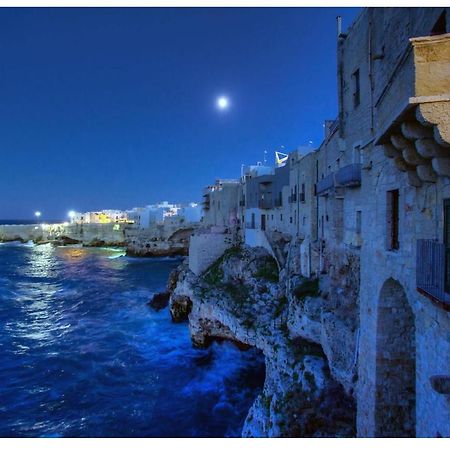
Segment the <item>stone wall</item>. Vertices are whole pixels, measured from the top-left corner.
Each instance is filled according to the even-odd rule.
[[[236,239],[230,233],[221,233],[206,232],[202,233],[197,233],[191,237],[189,247],[189,268],[195,275],[199,276],[229,248],[236,244]]]

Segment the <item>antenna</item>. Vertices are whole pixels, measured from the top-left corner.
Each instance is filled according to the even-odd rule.
[[[341,16],[337,16],[337,36],[339,37],[341,35],[342,31],[342,18]]]
[[[278,167],[282,167],[287,161],[289,157],[289,155],[288,154],[276,151],[275,152],[275,162],[277,166]]]

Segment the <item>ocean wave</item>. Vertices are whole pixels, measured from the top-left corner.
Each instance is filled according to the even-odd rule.
[[[81,259],[66,257],[64,250],[48,252],[39,246],[29,252],[3,248],[0,262],[0,327],[3,331],[0,341],[0,358],[1,412],[5,418],[0,423],[0,435],[93,437],[98,436],[150,437],[165,436],[239,436],[243,420],[257,392],[249,379],[257,377],[258,365],[252,361],[251,351],[243,353],[230,344],[214,344],[207,350],[193,349],[187,323],[172,324],[168,308],[156,313],[146,305],[152,294],[163,289],[171,269],[180,258],[122,258],[120,249],[93,251],[93,257]],[[121,260],[154,265],[134,266]],[[120,257],[116,262],[108,260],[107,256]]]
[[[36,245],[32,240],[25,242],[23,242],[19,240],[17,240],[13,241],[1,242],[0,245],[7,247],[35,247]]]

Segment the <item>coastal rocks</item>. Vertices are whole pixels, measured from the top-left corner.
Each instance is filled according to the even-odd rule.
[[[161,292],[153,295],[153,298],[150,300],[149,305],[151,307],[155,310],[158,311],[164,308],[168,305],[170,297],[170,293],[168,292]]]
[[[154,294],[152,298],[149,303],[149,306],[158,311],[168,306],[171,296],[176,287],[184,262],[181,265],[174,269],[170,272],[167,284],[167,291],[161,292]],[[178,315],[182,314],[180,309],[180,311],[175,311],[174,313],[178,320]],[[180,321],[185,319],[188,315],[186,313],[186,317],[182,319],[180,315]],[[177,305],[175,308],[179,307]]]
[[[354,436],[355,410],[353,401],[331,375],[326,356],[319,345],[291,336],[288,326],[289,305],[284,284],[279,282],[280,275],[275,261],[265,250],[234,247],[230,249],[199,278],[185,267],[180,274],[178,283],[170,301],[172,316],[185,317],[187,304],[191,309],[188,314],[190,331],[194,345],[204,347],[209,345],[214,339],[236,341],[246,346],[254,346],[264,353],[266,364],[266,374],[263,392],[255,401],[247,416],[242,433],[243,436]],[[312,322],[317,320],[317,314],[314,310],[313,300],[307,300]]]
[[[291,337],[301,337],[316,343],[320,343],[322,331],[321,314],[324,302],[322,298],[318,297],[306,297],[302,302],[295,300],[289,302],[289,311],[287,324],[289,331]]]
[[[63,245],[72,245],[79,244],[80,242],[80,240],[75,239],[65,236],[61,236],[59,239],[59,240],[58,244]]]
[[[187,226],[180,224],[156,224],[148,229],[135,229],[131,228],[126,230],[127,252],[128,256],[147,256],[151,257],[164,256],[187,256],[189,248],[189,239],[195,228],[194,225]]]
[[[128,256],[151,256],[155,257],[178,256],[184,256],[188,254],[190,236],[199,224],[185,224],[180,220],[176,221],[172,220],[164,223],[153,224],[145,229],[139,229],[130,224],[122,223],[89,223],[25,225],[0,225],[0,242],[16,241],[23,242],[32,241],[37,244],[50,242],[55,245],[66,245],[81,244],[87,247],[125,247]]]
[[[169,244],[162,246],[157,247],[153,247],[149,242],[142,247],[140,246],[138,247],[133,244],[128,244],[126,252],[127,256],[148,257],[163,257],[167,256],[172,257],[181,256],[185,256],[189,253],[187,248],[172,248]]]
[[[176,287],[183,265],[185,265],[186,261],[184,261],[181,265],[177,267],[170,272],[169,277],[167,283],[167,291],[170,295],[171,294],[173,293]]]
[[[266,390],[256,399],[247,416],[242,433],[242,437],[257,437],[261,436],[274,437],[345,437],[354,436],[355,432],[354,423],[354,404],[352,400],[342,395],[342,388],[331,379],[324,358],[309,356],[303,359],[304,367],[301,375],[283,389],[274,390]]]
[[[300,337],[321,345],[327,359],[331,374],[335,380],[339,382],[349,395],[353,395],[357,378],[357,353],[359,329],[358,301],[359,295],[359,257],[353,253],[342,249],[335,249],[327,254],[325,260],[325,269],[319,278],[306,278],[299,275],[298,254],[298,242],[294,242],[291,246],[287,263],[286,283],[287,287],[286,292],[289,311],[287,325],[291,338]]]
[[[331,372],[334,378],[340,382],[348,394],[353,395],[357,376],[357,335],[358,331],[353,327],[353,321],[332,312],[322,313],[322,328],[321,343],[328,360]]]
[[[185,321],[188,317],[192,309],[192,303],[191,299],[187,296],[183,295],[173,295],[170,300],[170,310],[171,316],[173,321],[177,323]]]

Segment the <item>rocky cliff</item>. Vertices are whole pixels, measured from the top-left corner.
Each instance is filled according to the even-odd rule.
[[[0,242],[17,241],[26,242],[31,240],[37,244],[52,243],[56,245],[79,244],[89,247],[126,247],[127,254],[133,256],[176,256],[188,254],[190,236],[199,224],[185,223],[181,220],[173,220],[167,223],[152,224],[149,228],[139,229],[127,224],[54,224],[28,225],[0,225]]]
[[[324,328],[322,314],[324,304],[329,301],[321,295],[320,280],[306,280],[293,277],[290,269],[284,269],[280,274],[274,259],[262,248],[235,247],[230,249],[201,276],[197,277],[184,265],[179,275],[178,283],[171,296],[170,305],[172,315],[176,321],[188,316],[193,345],[202,347],[207,346],[215,339],[227,339],[236,342],[243,347],[252,346],[259,348],[265,355],[266,375],[263,392],[256,399],[247,416],[242,433],[244,437],[275,436],[298,437],[336,436],[355,436],[355,412],[351,381],[347,386],[348,376],[341,376],[340,361],[334,348],[325,350],[322,342],[332,343],[321,336],[333,327],[339,327],[339,322],[329,319],[330,325]],[[340,350],[346,362],[348,358],[345,348]],[[336,367],[330,367],[329,361],[336,362]],[[333,356],[331,360],[326,351]]]
[[[130,229],[126,230],[125,236],[127,251],[127,255],[138,256],[184,256],[188,254],[190,237],[197,225],[169,224],[156,224],[148,229]]]

